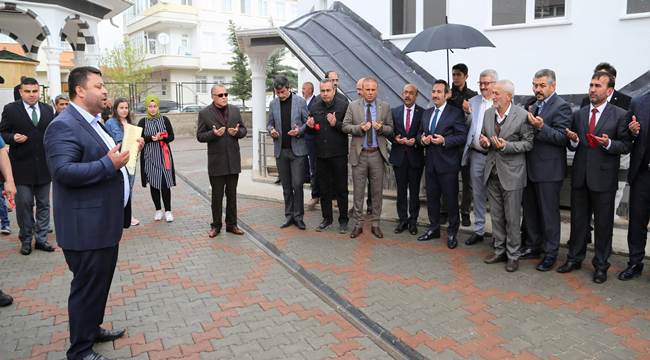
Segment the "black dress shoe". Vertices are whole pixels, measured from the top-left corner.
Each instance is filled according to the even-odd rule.
[[[596,269],[593,276],[593,282],[599,284],[606,282],[607,278],[607,271],[603,269]]]
[[[394,230],[394,233],[398,234],[403,232],[403,231],[407,230],[409,226],[408,225],[406,222],[401,222],[400,221]]]
[[[280,224],[280,228],[286,228],[294,224],[294,222],[293,218],[289,218],[285,220],[285,221],[281,226]]]
[[[467,227],[471,226],[470,214],[461,214],[461,225],[465,227]]]
[[[520,249],[520,254],[519,259],[524,259],[522,260],[531,259],[540,259],[541,255],[539,251],[533,249],[528,247],[527,247]]]
[[[465,241],[465,245],[470,246],[477,244],[479,242],[485,241],[484,240],[484,235],[479,235],[475,233],[474,233]]]
[[[226,232],[231,233],[237,235],[244,235],[244,231],[240,229],[237,225],[227,225],[226,228]]]
[[[501,262],[506,262],[508,259],[506,254],[504,252],[503,254],[497,255],[498,254],[493,254],[488,256],[484,259],[484,263],[489,264],[493,264]]]
[[[97,343],[106,342],[112,341],[122,337],[125,333],[125,329],[115,329],[111,330],[105,329],[100,327],[99,331],[96,336],[95,338],[95,342]]]
[[[46,241],[42,243],[36,243],[35,245],[35,249],[47,252],[51,252],[55,251],[54,247],[53,247]]]
[[[457,235],[453,234],[454,235],[448,235],[447,243],[447,247],[450,249],[453,249],[457,247],[458,243],[457,239]]]
[[[618,279],[624,281],[630,280],[641,275],[644,265],[643,263],[639,263],[635,264],[628,264],[627,268],[618,274]]]
[[[82,360],[110,360],[110,359],[100,354],[95,352],[96,351],[91,350],[91,352],[90,352],[84,356],[83,356]]]
[[[440,231],[439,229],[434,231],[432,230],[428,230],[423,234],[416,239],[419,241],[427,241],[436,238],[440,238]]]
[[[332,220],[324,219],[318,226],[315,230],[318,232],[324,231],[325,230],[332,224]]]
[[[409,225],[409,233],[412,235],[416,235],[418,233],[418,229],[416,224],[413,224]]]
[[[0,290],[0,307],[3,307],[11,305],[13,302],[13,298],[9,295],[5,293]]]
[[[296,220],[295,223],[297,227],[301,230],[305,230],[306,228],[306,226],[303,220]]]
[[[556,261],[556,258],[548,256],[547,256],[536,266],[536,270],[543,272],[546,272],[552,269]]]
[[[342,222],[344,223],[340,223],[339,228],[339,232],[340,234],[344,234],[348,232],[348,222]]]
[[[575,262],[568,260],[565,263],[556,270],[559,273],[568,273],[574,270],[579,270],[581,267],[581,263]]]
[[[517,269],[518,271],[519,262],[517,259],[508,259],[507,262],[505,269],[508,272],[515,272]]]
[[[20,253],[23,255],[27,255],[31,254],[32,251],[31,244],[27,243],[23,243],[21,244]]]

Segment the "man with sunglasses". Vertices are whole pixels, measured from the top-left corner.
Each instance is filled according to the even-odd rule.
[[[208,236],[212,238],[218,235],[222,227],[222,208],[224,192],[226,196],[226,214],[225,219],[226,231],[238,235],[244,235],[243,231],[238,228],[237,223],[236,189],[241,168],[241,158],[238,140],[246,136],[247,130],[242,120],[239,108],[228,104],[228,94],[226,88],[221,85],[214,85],[211,90],[212,103],[199,112],[197,128],[197,141],[207,143],[208,163],[208,171],[212,192],[211,199],[212,221]]]

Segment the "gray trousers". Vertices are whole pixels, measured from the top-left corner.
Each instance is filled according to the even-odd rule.
[[[517,260],[519,257],[519,250],[521,242],[521,233],[520,229],[521,219],[521,206],[523,194],[523,188],[518,190],[508,191],[504,190],[499,180],[498,175],[494,174],[488,178],[488,195],[491,212],[492,225],[495,253],[496,255],[500,255],[506,252],[509,259]]]
[[[484,235],[485,231],[485,219],[487,195],[487,186],[484,180],[485,163],[487,156],[475,151],[470,150],[470,177],[473,196],[474,210],[475,219],[474,224],[474,232],[479,235]]]
[[[41,244],[47,241],[47,236],[50,218],[50,183],[40,185],[16,185],[17,191],[15,198],[16,208],[16,216],[19,227],[19,238],[22,243],[27,243],[31,244],[32,238],[35,238],[37,244]],[[36,210],[34,211],[34,204],[36,204]],[[36,217],[34,219],[34,212]]]
[[[293,218],[296,221],[302,220],[304,213],[304,196],[303,189],[305,169],[307,156],[296,156],[290,148],[286,148],[281,150],[280,156],[276,160],[283,190],[283,194],[285,207],[285,218],[289,219]]]
[[[371,198],[372,206],[372,212],[370,218],[372,226],[379,226],[380,219],[382,208],[382,201],[384,170],[384,161],[380,151],[370,152],[362,151],[359,157],[358,165],[352,166],[353,188],[353,202],[354,218],[356,222],[356,226],[363,226],[363,211],[362,213],[365,191],[367,183],[369,180],[371,193],[367,195]]]

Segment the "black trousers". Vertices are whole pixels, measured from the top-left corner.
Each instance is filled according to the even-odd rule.
[[[307,156],[296,156],[290,148],[282,148],[279,156],[276,160],[277,165],[283,190],[283,195],[285,207],[285,218],[297,221],[302,220],[304,215],[304,195],[303,191],[305,162],[307,161]]]
[[[319,169],[317,173],[320,190],[320,198],[323,220],[333,220],[332,200],[336,200],[339,208],[339,224],[347,224],[349,220],[348,213],[348,166],[347,155],[328,158],[317,158],[317,162],[316,167]]]
[[[460,225],[460,221],[458,200],[458,192],[459,188],[458,181],[458,172],[444,173],[438,173],[433,169],[425,168],[426,191],[427,199],[427,205],[429,221],[429,229],[434,231],[440,229],[440,217],[441,197],[456,200],[448,202],[448,209],[449,219],[448,234],[453,235],[457,234],[458,229]]]
[[[471,208],[473,198],[473,194],[471,185],[470,172],[470,164],[461,167],[462,191],[460,202],[460,212],[465,215],[469,215]],[[441,214],[448,214],[448,208],[447,204],[448,200],[445,196],[443,196],[441,206]]]
[[[150,185],[150,190],[151,196],[155,206],[155,210],[161,210],[161,205],[160,200],[162,196],[165,211],[171,211],[171,190],[166,184],[164,176],[161,181],[161,189],[157,189]]]
[[[320,185],[318,181],[317,170],[317,163],[316,148],[315,139],[311,138],[313,139],[306,140],[308,151],[308,160],[306,163],[306,179],[309,179],[310,183],[311,191],[311,197],[312,199],[320,197]]]
[[[522,241],[524,247],[528,247],[532,249],[545,252],[546,256],[557,258],[560,242],[560,192],[562,185],[562,181],[548,182],[533,182],[529,179],[523,195],[523,203],[524,225],[527,236]]]
[[[393,166],[396,181],[397,193],[397,199],[396,203],[397,211],[400,223],[407,223],[410,225],[416,225],[419,214],[420,206],[419,196],[420,190],[420,184],[423,171],[422,167],[411,167],[406,156],[402,164],[402,166]]]
[[[68,303],[70,338],[71,345],[67,352],[67,356],[69,360],[80,359],[92,350],[95,338],[102,323],[108,296],[118,256],[119,245],[102,249],[83,251],[62,250],[69,268],[73,275]]]
[[[587,236],[589,228],[591,209],[594,215],[594,238],[595,254],[592,263],[595,268],[600,269],[607,270],[610,265],[608,261],[611,252],[615,202],[615,191],[609,192],[597,192],[589,190],[586,186],[579,188],[573,188],[571,192],[571,228],[570,232],[568,260],[576,262],[581,262],[586,258]]]
[[[647,228],[650,218],[650,171],[645,169],[640,171],[630,188],[629,217],[628,233],[627,237],[629,252],[629,264],[637,264],[642,263],[645,255],[645,250],[647,238]]]
[[[211,226],[220,230],[222,226],[223,196],[225,192],[226,200],[226,213],[225,220],[226,226],[233,226],[237,225],[237,210],[236,189],[237,187],[239,174],[228,174],[230,175],[216,176],[210,176],[209,178],[212,191],[211,199],[212,221]]]

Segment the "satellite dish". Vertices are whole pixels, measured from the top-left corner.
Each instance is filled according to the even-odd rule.
[[[168,34],[163,32],[164,33],[159,33],[157,36],[157,41],[162,45],[166,45],[169,43],[170,39],[169,35]]]

